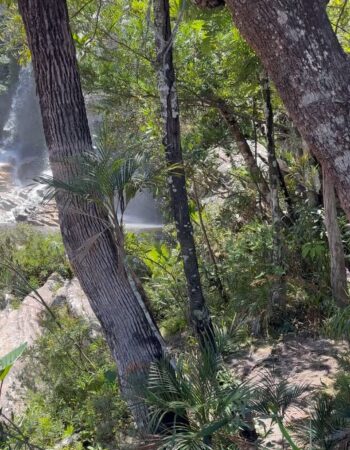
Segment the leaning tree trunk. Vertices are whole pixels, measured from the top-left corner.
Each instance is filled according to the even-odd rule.
[[[275,307],[279,309],[285,307],[285,281],[282,273],[284,264],[283,257],[283,225],[279,201],[279,191],[280,179],[278,165],[275,150],[274,127],[273,109],[272,106],[270,85],[268,76],[267,75],[262,78],[262,88],[265,106],[267,147],[268,153],[269,178],[270,184],[271,211],[273,239],[272,258],[273,266],[276,272],[272,283],[271,296],[271,301],[269,315],[271,316]]]
[[[227,0],[227,5],[232,12],[235,23],[241,32],[257,53],[270,75],[289,113],[311,151],[326,169],[334,183],[344,210],[350,220],[350,105],[350,61],[340,45],[328,19],[325,8],[326,0]]]
[[[147,411],[135,394],[134,382],[143,383],[150,364],[161,357],[163,353],[163,343],[138,293],[131,286],[127,276],[122,256],[115,244],[110,228],[106,227],[107,218],[95,205],[72,199],[68,207],[66,195],[59,194],[56,198],[63,240],[73,269],[80,282],[105,333],[110,348],[117,365],[122,391],[129,403],[138,427],[144,430],[147,420]],[[76,161],[77,156],[93,150],[78,70],[74,45],[69,26],[67,6],[65,0],[18,0],[19,8],[23,19],[32,56],[37,90],[39,97],[45,135],[49,153],[51,167],[54,178],[67,182],[79,175],[79,167]]]
[[[253,181],[256,185],[260,195],[266,205],[270,205],[270,189],[252,151],[232,111],[227,102],[219,98],[216,103],[217,108],[225,121],[229,131],[236,144],[238,149],[251,176]]]
[[[339,307],[343,308],[349,304],[349,300],[347,286],[346,266],[345,262],[344,249],[337,217],[336,198],[333,184],[326,170],[323,170],[323,194],[325,214],[325,222],[329,246],[331,269],[331,282],[333,298]]]
[[[212,324],[203,293],[201,283],[192,226],[190,217],[181,145],[179,109],[177,96],[175,71],[173,63],[173,52],[169,5],[169,0],[154,0],[154,15],[155,37],[157,56],[156,64],[157,66],[158,84],[161,106],[162,117],[164,124],[164,134],[163,141],[165,149],[166,160],[169,167],[168,177],[171,205],[182,255],[189,299],[190,317],[192,325],[203,347],[208,341],[214,345]]]

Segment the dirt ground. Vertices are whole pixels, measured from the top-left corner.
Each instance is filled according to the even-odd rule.
[[[344,343],[325,339],[319,339],[291,336],[285,338],[281,341],[272,345],[262,345],[256,344],[247,350],[235,355],[229,361],[229,368],[243,380],[258,382],[268,370],[278,383],[282,378],[295,385],[308,385],[308,393],[306,393],[306,401],[317,389],[331,389],[338,369],[338,357],[346,351],[348,346]],[[289,445],[282,440],[278,427],[274,426],[264,442],[265,448],[290,449]],[[287,412],[287,424],[307,416],[306,413],[295,407],[290,407]],[[270,421],[266,420],[265,425],[270,427]]]

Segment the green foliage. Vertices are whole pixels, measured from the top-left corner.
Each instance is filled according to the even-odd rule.
[[[63,310],[57,311],[62,328],[58,328],[51,318],[46,318],[43,324],[47,330],[30,351],[22,377],[22,383],[26,390],[26,410],[21,422],[21,429],[26,435],[31,436],[31,441],[37,445],[47,448],[70,436],[77,436],[76,443],[70,449],[80,449],[81,444],[95,446],[99,445],[104,449],[116,448],[122,441],[121,433],[127,429],[129,420],[125,404],[121,399],[116,381],[116,370],[103,337],[91,330],[90,325],[81,319],[71,317]]]
[[[180,1],[171,1],[171,17],[174,33],[174,53],[181,114],[182,144],[190,198],[194,181],[198,187],[203,220],[212,250],[211,254],[199,220],[198,204],[191,197],[190,204],[204,293],[214,318],[219,349],[225,356],[249,340],[252,331],[258,335],[269,333],[273,335],[303,329],[311,332],[332,313],[327,326],[332,337],[349,339],[349,310],[335,313],[330,298],[329,255],[322,208],[311,208],[306,194],[317,189],[318,167],[309,155],[300,155],[301,141],[274,91],[276,154],[288,165],[285,179],[295,207],[296,220],[283,230],[284,252],[283,268],[272,265],[272,233],[270,211],[262,203],[251,175],[240,158],[236,143],[218,109],[218,99],[228,105],[244,136],[251,142],[265,143],[264,114],[259,83],[262,68],[258,59],[234,26],[228,10],[206,11]],[[160,197],[167,219],[171,216],[166,193],[166,176],[153,178],[153,174],[164,166],[161,125],[154,60],[155,56],[150,2],[143,0],[132,0],[128,3],[112,0],[94,1],[68,0],[72,29],[85,91],[92,95],[88,106],[104,120],[96,151],[66,162],[79,167],[82,175],[67,183],[47,177],[41,180],[52,188],[50,195],[58,190],[102,206],[115,227],[115,218],[122,225],[122,216],[129,201],[141,187],[147,186]],[[118,444],[116,429],[126,427],[125,408],[112,380],[115,370],[100,337],[92,336],[87,325],[60,312],[64,327],[60,330],[53,324],[47,324],[56,333],[45,335],[31,353],[26,377],[28,408],[23,421],[25,432],[46,449],[64,437],[77,434],[80,441],[72,446],[77,449],[87,445],[115,448]],[[245,387],[232,380],[219,361],[201,360],[198,355],[187,355],[175,371],[166,361],[152,368],[150,383],[151,400],[155,421],[167,410],[190,420],[179,432],[165,437],[164,447],[207,448],[206,438],[212,437],[217,448],[236,448],[238,435],[243,426],[242,413],[249,402]],[[143,281],[155,317],[163,335],[170,336],[187,330],[187,294],[179,248],[173,226],[167,225],[160,236],[126,234],[125,242],[127,261]],[[66,278],[71,275],[60,238],[20,226],[2,233],[0,240],[0,260],[6,264],[0,274],[2,291],[21,298],[33,288],[40,287],[54,270]],[[341,394],[347,400],[347,378],[337,384],[338,395],[320,398],[308,426],[315,446],[326,449],[328,436],[348,423],[339,415]],[[7,3],[0,20],[1,64],[8,65],[7,54],[25,64],[30,59],[22,24],[15,2]],[[285,409],[300,392],[284,383],[276,384],[271,378],[261,387],[255,403],[256,409],[277,422],[286,439],[290,437],[282,422]],[[350,3],[342,0],[330,0],[328,7],[329,17],[345,50],[349,52],[349,29]],[[275,308],[277,321],[267,325],[271,288],[277,276],[283,275],[286,285],[286,303],[281,310]],[[344,217],[341,221],[346,252],[350,249],[350,234]],[[219,278],[228,297],[224,302],[218,288]],[[257,158],[264,174],[267,170],[263,158]],[[286,209],[285,200],[280,192],[281,208]]]
[[[185,450],[196,449],[236,449],[239,441],[239,432],[248,426],[244,421],[248,406],[250,395],[250,389],[245,385],[234,381],[223,365],[220,359],[212,352],[208,352],[200,355],[195,353],[184,356],[178,360],[175,369],[170,361],[164,360],[152,366],[150,372],[146,400],[151,410],[151,423],[152,429],[161,429],[166,421],[167,427],[159,449],[181,449]]]
[[[330,450],[343,448],[347,448],[350,438],[349,430],[350,422],[350,411],[349,407],[350,399],[350,376],[348,371],[344,372],[340,372],[337,376],[335,384],[335,393],[331,394],[324,392],[316,393],[310,412],[310,416],[295,426],[295,430],[300,438],[300,443],[311,443],[313,449],[318,450]]]
[[[173,236],[164,229],[164,235],[160,238],[149,233],[135,235],[131,233],[127,233],[125,243],[127,253],[133,257],[129,256],[130,265],[139,269],[139,274],[144,282],[145,289],[152,303],[152,310],[156,317],[163,334],[169,336],[183,330],[186,322],[187,324],[187,296],[182,266],[182,262],[179,253],[179,247],[174,242]],[[143,265],[144,269],[140,270],[140,261]]]
[[[276,381],[270,372],[266,372],[262,377],[261,381],[259,381],[254,393],[253,408],[256,411],[262,414],[264,418],[270,418],[272,424],[277,423],[282,435],[287,441],[293,450],[300,450],[294,442],[288,431],[284,425],[284,420],[287,409],[292,405],[296,405],[300,404],[300,397],[308,391],[308,386],[298,385],[290,385],[286,380]]]
[[[325,330],[328,336],[334,339],[343,340],[343,339],[350,343],[350,307],[343,308],[345,309],[335,311],[335,313],[329,318],[325,324]]]
[[[65,253],[61,237],[58,233],[52,233],[46,234],[36,230],[33,227],[25,225],[16,225],[18,226],[2,231],[0,239],[1,270],[0,275],[0,287],[3,293],[7,291],[21,299],[33,289],[40,287],[53,272],[57,272],[63,277],[67,278],[71,276],[71,271]]]
[[[23,343],[15,349],[13,350],[9,353],[0,358],[0,383],[2,383],[14,364],[18,358],[20,358],[27,347],[27,343]]]
[[[135,195],[137,191],[144,187],[149,173],[146,169],[145,161],[139,155],[125,159],[120,157],[120,152],[111,149],[98,146],[94,152],[86,152],[74,161],[67,161],[66,163],[75,164],[81,175],[72,180],[67,182],[48,176],[43,176],[39,177],[38,181],[46,185],[48,189],[46,196],[47,199],[52,199],[56,192],[61,192],[68,194],[67,203],[71,201],[72,197],[77,197],[85,201],[91,202],[105,210],[109,217],[117,220],[119,212],[119,223],[122,223],[125,210],[129,202]]]
[[[14,441],[15,448],[32,449],[35,447],[31,447],[27,438],[14,423],[11,418],[8,418],[3,412],[2,408],[0,408],[0,448],[11,449],[10,443]],[[4,380],[15,363],[22,355],[27,348],[27,344],[23,343],[12,351],[0,358],[0,398]]]

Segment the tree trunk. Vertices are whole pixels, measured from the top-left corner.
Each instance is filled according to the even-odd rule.
[[[344,251],[340,229],[338,223],[337,217],[336,198],[333,184],[325,168],[323,171],[323,192],[325,215],[325,222],[329,246],[331,269],[331,282],[333,298],[339,307],[343,308],[349,304],[349,299],[348,295],[346,269]]]
[[[270,205],[270,189],[261,170],[258,165],[256,160],[246,139],[242,132],[238,123],[231,109],[224,100],[218,99],[216,105],[225,121],[232,136],[235,141],[239,151],[243,158],[247,169],[256,185],[261,198],[266,205]],[[285,182],[283,174],[278,164],[275,154],[271,156],[276,159],[279,183],[285,198],[288,214],[288,219],[292,222],[295,218],[293,202]],[[280,215],[283,215],[282,210],[280,210]]]
[[[318,0],[274,0],[227,0],[227,5],[232,12],[235,23],[241,32],[257,53],[270,75],[292,119],[312,152],[326,169],[334,183],[344,210],[350,220],[350,114],[350,61],[340,45],[328,19],[325,9],[325,2]]]
[[[203,347],[209,342],[215,347],[211,320],[202,290],[192,226],[190,217],[181,145],[180,124],[179,111],[175,72],[173,62],[173,52],[169,5],[168,0],[154,0],[154,15],[155,37],[157,56],[156,62],[158,79],[158,86],[161,104],[162,117],[164,124],[164,132],[163,141],[167,164],[169,168],[169,175],[168,179],[171,204],[183,261],[189,301],[191,323]]]
[[[199,218],[199,222],[202,232],[207,248],[210,260],[213,266],[214,270],[214,277],[216,286],[218,290],[223,301],[226,303],[230,300],[225,290],[223,283],[221,279],[220,273],[217,261],[213,250],[210,241],[206,228],[203,217],[202,211],[203,207],[200,200],[198,193],[197,185],[195,180],[193,180],[193,188],[194,198],[197,208]]]
[[[232,113],[231,109],[224,100],[218,100],[216,104],[219,111],[228,126],[229,131],[235,142],[242,157],[243,157],[246,167],[250,174],[254,183],[256,184],[258,191],[266,205],[270,205],[270,189],[260,169],[248,143],[235,117]]]
[[[147,421],[147,409],[135,395],[135,382],[144,383],[150,364],[163,356],[163,343],[135,287],[131,285],[126,272],[122,256],[117,247],[110,228],[106,227],[107,218],[96,205],[88,204],[73,198],[67,207],[67,194],[57,194],[56,199],[64,244],[73,269],[103,328],[110,348],[117,365],[121,387],[140,430],[145,429]],[[77,64],[75,50],[70,30],[66,0],[18,0],[20,12],[23,19],[32,56],[37,90],[39,97],[44,129],[53,177],[67,182],[80,175],[76,157],[88,151],[93,151]]]
[[[282,273],[284,264],[283,257],[283,237],[282,239],[283,227],[282,218],[280,213],[279,198],[278,194],[279,190],[280,180],[278,164],[275,152],[274,127],[273,111],[271,99],[271,93],[269,79],[266,73],[262,80],[262,87],[265,106],[267,147],[268,153],[269,176],[270,186],[271,211],[273,234],[272,262],[276,273],[272,284],[270,314],[275,307],[283,308],[285,304],[285,284]]]

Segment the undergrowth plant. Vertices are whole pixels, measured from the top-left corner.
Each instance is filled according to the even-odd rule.
[[[43,285],[49,276],[54,272],[56,272],[65,278],[70,278],[72,274],[64,249],[61,237],[58,232],[54,232],[46,234],[39,231],[29,225],[18,225],[1,232],[0,241],[0,297],[4,298],[6,293],[10,294],[19,301],[34,288],[35,289]],[[19,272],[26,282],[19,285]]]
[[[89,446],[104,449],[117,449],[123,441],[122,430],[126,431],[130,422],[126,407],[120,396],[116,377],[117,372],[102,336],[91,330],[91,326],[81,318],[71,317],[64,308],[54,311],[62,327],[57,327],[52,317],[46,316],[42,324],[46,331],[29,351],[22,377],[22,384],[25,389],[25,398],[26,410],[20,421],[23,432],[29,435],[34,443],[45,448],[53,447],[65,438],[74,437],[74,443],[68,448],[76,450]]]
[[[163,431],[163,436],[157,448],[161,449],[194,450],[214,448],[223,450],[239,448],[239,443],[244,441],[241,434],[251,426],[245,419],[249,410],[249,404],[251,391],[247,385],[234,380],[223,364],[221,359],[212,351],[183,355],[177,362],[176,367],[168,360],[163,360],[152,365],[150,370],[148,388],[146,394],[146,400],[150,409],[150,422],[151,430],[159,430],[169,416],[173,419]]]
[[[6,450],[18,449],[29,450],[43,450],[31,443],[29,435],[25,434],[21,429],[14,421],[12,415],[8,415],[4,413],[2,408],[0,408],[0,448]],[[2,392],[3,384],[11,369],[16,362],[22,355],[27,347],[28,344],[24,343],[19,346],[0,358],[0,401]]]

